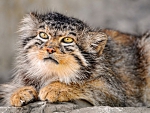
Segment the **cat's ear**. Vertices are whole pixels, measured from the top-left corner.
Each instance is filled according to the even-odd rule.
[[[105,33],[101,32],[89,32],[88,35],[86,42],[87,44],[88,42],[88,47],[86,47],[90,53],[94,53],[98,55],[99,57],[101,55],[104,49],[107,42],[107,35]]]
[[[30,12],[29,14],[31,18],[34,22],[39,22],[39,18],[38,20],[39,16],[37,12]]]
[[[18,32],[22,33],[25,37],[27,35],[30,34],[33,30],[34,29],[35,29],[39,23],[37,16],[37,15],[34,14],[36,13],[30,13],[26,15],[25,15],[21,22],[20,27]]]

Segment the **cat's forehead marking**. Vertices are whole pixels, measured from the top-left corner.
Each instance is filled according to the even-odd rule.
[[[57,29],[51,28],[53,27],[49,25],[45,23],[46,24],[43,24],[39,26],[40,30],[41,30],[54,37],[60,36],[58,37],[65,36],[77,36],[76,32],[77,33],[75,30],[74,31],[70,29],[74,29],[73,28],[69,27],[70,30],[66,29],[65,28],[64,30],[62,25],[62,29]]]

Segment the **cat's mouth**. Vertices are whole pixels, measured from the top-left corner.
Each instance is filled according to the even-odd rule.
[[[49,60],[57,64],[59,64],[57,60],[49,56],[50,57],[44,58],[44,62],[45,61]]]

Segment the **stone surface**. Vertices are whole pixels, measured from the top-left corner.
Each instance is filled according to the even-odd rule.
[[[0,107],[0,113],[150,113],[150,108],[142,107],[117,107],[101,106],[89,107],[83,108],[80,106],[76,104],[67,102],[59,104],[52,104],[45,102],[34,102],[36,103],[31,103],[23,107]]]
[[[36,103],[31,103],[25,106],[21,107],[0,107],[0,112],[3,113],[54,113],[59,112],[57,113],[61,112],[59,113],[63,112],[67,112],[65,111],[71,112],[73,110],[78,108],[78,106],[74,104],[70,103],[54,104],[49,104],[46,102],[34,102]]]
[[[139,108],[135,107],[137,108],[131,107],[114,107],[104,106],[101,106],[97,107],[92,107],[77,109],[67,113],[150,113],[150,108],[142,107],[137,107]]]

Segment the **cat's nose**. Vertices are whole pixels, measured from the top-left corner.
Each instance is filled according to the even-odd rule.
[[[54,48],[46,48],[47,52],[50,54],[54,53],[55,52],[56,52]]]

